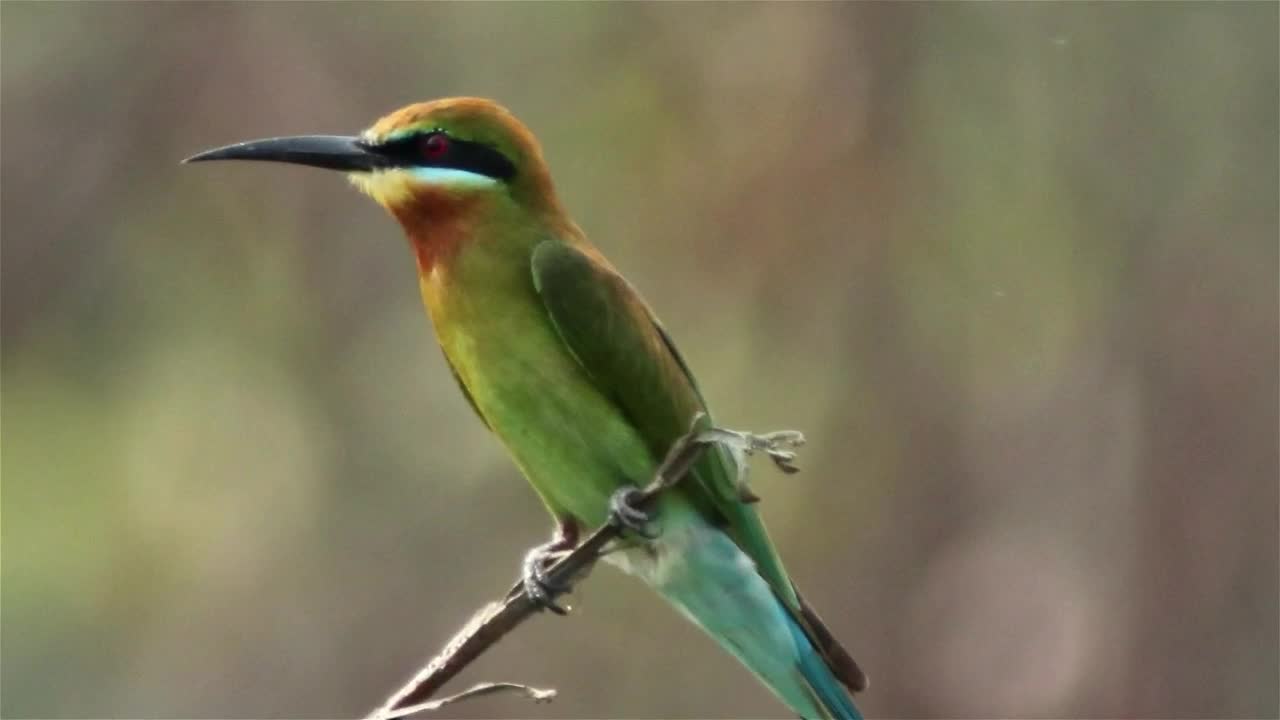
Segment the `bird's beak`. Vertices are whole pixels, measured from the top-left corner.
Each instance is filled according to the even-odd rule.
[[[313,135],[272,138],[239,143],[206,151],[184,159],[183,163],[223,160],[248,160],[281,162],[349,172],[369,172],[387,166],[387,158],[371,150],[359,137]]]

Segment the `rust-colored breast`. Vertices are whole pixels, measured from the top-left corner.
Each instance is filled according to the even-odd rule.
[[[473,235],[475,218],[484,210],[478,206],[486,201],[484,197],[474,194],[453,192],[446,189],[422,188],[414,191],[411,199],[389,208],[401,225],[412,247],[421,273],[429,273],[442,263],[448,263],[457,253],[460,247]]]

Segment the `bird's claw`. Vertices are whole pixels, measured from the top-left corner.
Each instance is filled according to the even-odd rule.
[[[649,529],[650,515],[635,505],[643,496],[643,492],[634,486],[627,486],[618,490],[611,496],[609,501],[608,522],[625,530],[629,530],[646,539],[650,540],[658,538],[658,533]]]
[[[559,545],[557,540],[533,548],[527,553],[522,564],[522,582],[525,594],[536,605],[559,615],[566,615],[569,610],[555,602],[555,597],[569,591],[569,585],[554,582],[549,578],[548,568],[570,552]]]

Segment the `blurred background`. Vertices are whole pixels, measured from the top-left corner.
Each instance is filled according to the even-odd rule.
[[[649,298],[684,350],[724,425],[750,429],[803,428],[812,440],[797,478],[756,468],[762,509],[794,577],[873,678],[861,707],[878,717],[1277,717],[1277,299],[1277,4],[1092,4],[62,4],[2,3],[2,54],[3,714],[12,717],[355,717],[372,709],[482,604],[508,588],[523,552],[550,529],[541,505],[457,393],[419,304],[412,258],[394,223],[333,173],[270,165],[178,166],[178,159],[214,145],[278,134],[355,132],[401,104],[457,93],[490,96],[510,106],[541,137],[564,199],[583,228]],[[454,683],[511,679],[561,690],[551,706],[504,696],[468,702],[444,714],[461,717],[780,717],[786,713],[742,668],[635,581],[602,567],[579,590],[570,619],[534,618]]]

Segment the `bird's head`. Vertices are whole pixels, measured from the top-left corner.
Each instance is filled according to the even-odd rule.
[[[498,201],[537,214],[560,211],[539,144],[531,132],[510,112],[491,100],[464,97],[442,99],[406,106],[380,119],[358,136],[291,136],[244,142],[203,152],[183,161],[240,160],[275,161],[345,171],[356,186],[405,222],[427,221],[477,205],[478,201]]]

